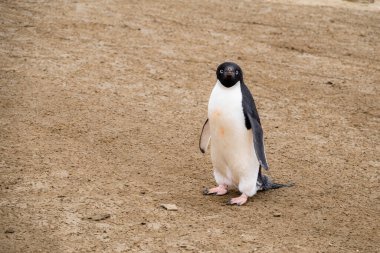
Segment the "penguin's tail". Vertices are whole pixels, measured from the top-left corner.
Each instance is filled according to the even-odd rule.
[[[277,183],[270,183],[268,184],[267,184],[264,190],[275,189],[277,189],[285,187],[290,187],[294,186],[294,183],[283,184]]]
[[[294,185],[294,183],[283,184],[277,183],[272,182],[269,177],[261,173],[261,165],[259,169],[258,181],[260,190],[264,190],[262,191],[273,189],[277,189],[285,187],[290,187]]]

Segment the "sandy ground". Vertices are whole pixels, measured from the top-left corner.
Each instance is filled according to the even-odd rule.
[[[0,252],[380,252],[380,204],[379,181],[380,106],[379,102],[380,66],[380,3],[367,4],[348,1],[260,1],[113,1],[4,1],[0,2],[1,39],[0,78]],[[223,197],[201,195],[203,188],[213,186],[214,182],[209,153],[203,156],[198,149],[198,138],[207,113],[208,98],[215,81],[215,68],[226,59],[236,61],[245,70],[245,80],[255,97],[265,133],[267,156],[271,168],[269,175],[277,182],[295,182],[295,187],[259,193],[241,207],[224,205],[227,200],[239,194],[236,190]],[[176,204],[179,211],[168,211],[159,206],[164,203]]]

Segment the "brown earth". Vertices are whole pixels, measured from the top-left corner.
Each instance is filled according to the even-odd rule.
[[[1,27],[0,90],[1,143],[0,162],[0,252],[314,252],[380,252],[379,135],[380,5],[378,1],[372,4],[355,3],[351,1],[199,1],[106,1],[4,1],[0,2]],[[228,199],[239,194],[235,190],[223,197],[202,196],[202,188],[215,185],[209,154],[203,155],[198,151],[198,138],[207,113],[207,101],[215,80],[215,68],[226,59],[235,61],[245,70],[245,80],[255,97],[265,133],[267,156],[271,168],[269,175],[278,182],[295,182],[295,187],[259,193],[241,207],[224,205]],[[164,203],[176,204],[179,211],[168,211],[159,206]]]

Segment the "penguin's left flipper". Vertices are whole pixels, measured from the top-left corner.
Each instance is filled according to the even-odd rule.
[[[267,163],[265,154],[263,136],[263,131],[261,126],[259,122],[256,118],[249,114],[247,115],[251,125],[253,133],[253,139],[255,151],[258,160],[260,164],[264,169],[268,170],[270,168],[269,167]]]
[[[207,119],[204,124],[200,138],[199,143],[199,147],[202,153],[205,153],[209,144],[211,137],[210,127],[209,120]]]
[[[241,85],[241,89],[243,97],[243,111],[247,128],[248,129],[252,129],[253,133],[253,139],[255,151],[258,160],[260,164],[264,169],[268,170],[269,168],[266,159],[264,148],[263,131],[261,126],[259,114],[258,114],[253,97],[248,88],[243,82]]]

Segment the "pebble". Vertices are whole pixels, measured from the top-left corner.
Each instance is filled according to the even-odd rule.
[[[281,217],[282,214],[278,212],[277,212],[272,215],[275,217]]]
[[[104,220],[110,218],[111,215],[109,214],[96,214],[98,215],[94,215],[87,218],[87,219],[91,220],[98,221]]]
[[[10,233],[14,233],[15,231],[13,228],[9,228],[5,230],[5,233],[9,234]]]
[[[162,207],[169,211],[177,211],[178,209],[178,207],[174,204],[161,204],[161,208]]]

